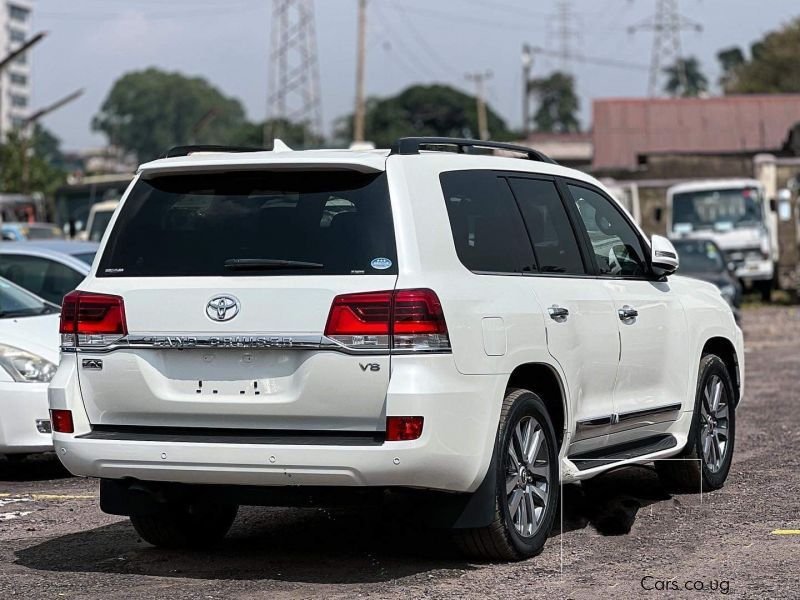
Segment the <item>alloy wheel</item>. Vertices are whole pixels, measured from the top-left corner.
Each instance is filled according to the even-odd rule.
[[[548,443],[542,426],[534,417],[526,416],[519,421],[510,437],[507,450],[506,491],[508,510],[516,531],[523,537],[532,537],[538,529],[546,512],[551,482]]]
[[[719,376],[713,375],[708,381],[704,389],[704,396],[701,405],[701,438],[703,459],[708,469],[715,474],[720,470],[725,460],[729,444],[729,409],[728,395],[722,380]]]

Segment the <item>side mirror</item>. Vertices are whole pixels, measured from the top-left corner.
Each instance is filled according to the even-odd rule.
[[[651,266],[654,274],[660,278],[674,273],[679,268],[679,258],[677,252],[671,242],[667,238],[657,235],[653,235],[651,242]]]

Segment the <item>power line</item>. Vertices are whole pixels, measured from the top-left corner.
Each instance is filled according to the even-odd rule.
[[[393,9],[399,11],[412,12],[444,20],[451,24],[455,22],[471,23],[485,27],[494,28],[506,30],[510,28],[531,31],[531,25],[516,21],[496,19],[488,19],[457,14],[450,12],[427,8],[419,7],[401,6],[392,3],[387,5]],[[536,24],[543,25],[543,21]]]
[[[570,55],[570,60],[583,63],[614,68],[643,71],[649,69],[649,66],[645,64],[606,58],[590,57],[574,54]],[[547,50],[540,47],[529,47],[531,53],[547,56],[553,56],[560,57],[560,52]]]
[[[702,31],[702,25],[688,19],[680,14],[678,8],[678,0],[656,0],[656,7],[654,15],[628,28],[629,33],[634,33],[638,31],[654,31],[648,82],[648,96],[656,96],[658,89],[658,83],[662,69],[670,60],[675,62],[678,67],[678,75],[682,88],[686,88],[686,74],[685,65],[682,60],[682,53],[680,32],[684,30]]]

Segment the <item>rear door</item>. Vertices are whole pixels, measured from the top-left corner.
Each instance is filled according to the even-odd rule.
[[[546,323],[548,349],[565,371],[569,390],[573,397],[576,425],[573,451],[585,451],[604,445],[613,421],[613,391],[617,374],[620,346],[612,298],[602,283],[590,275],[586,259],[577,241],[576,233],[554,180],[546,178],[512,177],[507,179],[517,200],[533,246],[538,274],[528,278],[529,284],[547,314]]]
[[[385,173],[362,173],[346,170],[297,172],[261,170],[160,175],[138,180],[122,206],[97,267],[96,277],[83,286],[89,291],[122,296],[128,335],[110,348],[79,356],[100,359],[80,368],[80,383],[90,422],[102,425],[365,431],[383,430],[385,423],[385,401],[390,371],[386,335],[353,335],[330,339],[323,336],[333,299],[342,294],[393,290],[398,273],[391,209]],[[382,304],[371,309],[361,306],[351,315],[356,322],[377,322],[389,315]]]

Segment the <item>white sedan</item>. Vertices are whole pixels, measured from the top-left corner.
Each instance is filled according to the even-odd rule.
[[[47,387],[55,372],[59,361],[59,310],[57,306],[45,301],[5,279],[0,278],[0,454],[11,457],[52,450],[51,429],[47,397]]]

